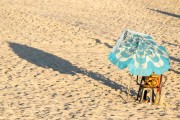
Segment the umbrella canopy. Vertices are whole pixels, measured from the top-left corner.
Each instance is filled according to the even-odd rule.
[[[109,59],[111,62],[113,64],[119,68],[119,69],[123,69],[127,67],[129,68],[130,73],[134,75],[147,76],[151,75],[154,71],[155,74],[162,74],[167,71],[170,67],[170,62],[169,57],[166,50],[163,46],[159,46],[158,44],[154,42],[151,36],[137,32],[136,32],[129,30],[124,30],[124,31],[121,36],[118,40],[116,44],[111,51],[109,55]]]

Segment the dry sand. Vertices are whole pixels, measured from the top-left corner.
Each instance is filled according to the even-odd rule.
[[[0,120],[67,120],[71,119],[86,120],[134,120],[138,119],[157,120],[173,120],[180,119],[180,58],[180,43],[180,0],[87,0],[1,0],[0,3]],[[133,81],[130,100],[129,104],[126,101],[126,90],[130,77],[127,69],[123,70],[118,70],[115,66],[111,65],[107,58],[109,52],[124,28],[127,28],[152,35],[155,41],[166,47],[171,59],[171,70],[165,73],[168,79],[163,89],[164,93],[164,100],[162,105],[158,106],[152,106],[148,104],[133,102],[139,87]]]

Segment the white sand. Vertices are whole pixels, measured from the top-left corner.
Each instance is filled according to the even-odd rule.
[[[180,75],[179,77],[180,69],[179,58],[180,54],[179,50],[180,46],[180,19],[178,15],[180,12],[179,8],[180,4],[180,0],[100,0],[63,0],[1,0],[0,3],[0,120],[67,120],[71,119],[86,120],[134,120],[138,119],[161,120],[171,120],[180,119]],[[127,28],[152,35],[155,41],[166,47],[171,59],[171,70],[165,73],[168,79],[163,89],[164,93],[164,101],[162,105],[158,106],[152,106],[148,104],[141,104],[134,101],[135,96],[131,96],[129,103],[124,102],[127,100],[125,92],[127,86],[129,82],[130,77],[127,70],[118,70],[115,66],[111,65],[107,58],[109,52],[124,28]],[[132,89],[137,93],[138,87],[133,81]]]

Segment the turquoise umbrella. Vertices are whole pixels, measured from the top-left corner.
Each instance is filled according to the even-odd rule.
[[[113,64],[119,68],[119,69],[123,69],[127,67],[131,74],[136,75],[144,76],[148,76],[152,74],[153,71],[156,74],[162,74],[170,69],[170,62],[168,54],[165,48],[164,47],[159,45],[155,42],[153,40],[151,36],[137,32],[136,32],[129,30],[124,30],[121,36],[118,40],[116,44],[111,51],[109,55],[109,59],[111,62]]]

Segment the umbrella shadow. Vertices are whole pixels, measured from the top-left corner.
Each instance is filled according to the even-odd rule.
[[[80,68],[74,65],[70,62],[69,61],[62,58],[49,53],[45,52],[41,50],[17,43],[13,43],[9,42],[9,46],[11,47],[14,52],[15,53],[21,58],[26,60],[31,63],[44,68],[51,68],[55,71],[58,71],[59,73],[66,74],[74,75],[77,73],[79,73],[87,76],[97,81],[98,81],[103,84],[112,88],[112,89],[119,90],[124,93],[127,94],[126,90],[127,88],[113,81],[112,81],[108,78],[107,78],[103,75],[96,72],[90,71],[84,68]],[[134,95],[138,94],[133,90],[131,90],[131,94]]]
[[[155,11],[159,13],[163,14],[174,17],[179,18],[180,18],[180,15],[175,14],[163,11],[159,10],[152,9],[148,8],[150,10]]]

